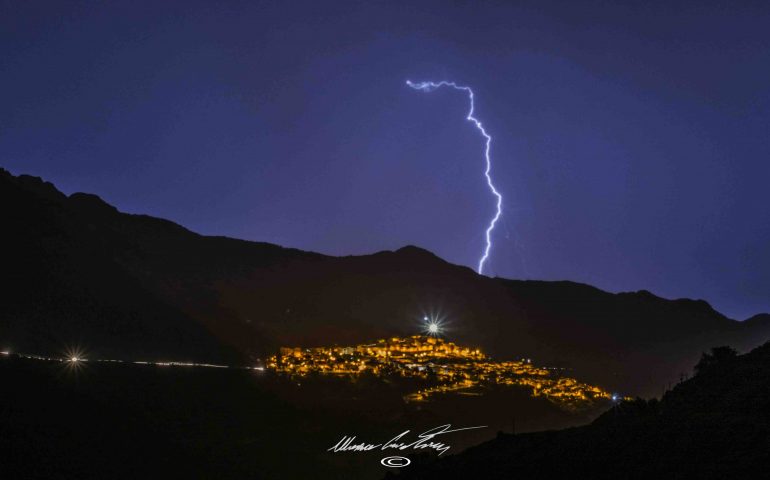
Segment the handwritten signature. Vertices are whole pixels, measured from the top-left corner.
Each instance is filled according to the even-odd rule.
[[[341,440],[327,450],[335,453],[348,451],[359,452],[371,451],[377,449],[383,450],[394,449],[401,451],[411,449],[415,450],[428,449],[432,449],[436,451],[441,455],[450,449],[450,445],[434,440],[437,436],[461,431],[485,428],[487,426],[477,426],[451,429],[452,424],[446,424],[428,430],[422,433],[417,435],[417,440],[411,441],[405,438],[410,433],[410,429],[402,432],[386,442],[373,444],[359,441],[358,442],[356,436],[343,436]]]

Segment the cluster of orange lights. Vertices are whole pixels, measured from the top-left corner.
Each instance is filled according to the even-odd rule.
[[[281,348],[279,354],[270,358],[266,364],[269,369],[294,376],[304,376],[312,374],[322,374],[354,376],[367,373],[383,376],[399,376],[425,379],[426,387],[403,397],[408,402],[425,401],[437,394],[476,390],[489,385],[516,385],[528,388],[533,396],[543,397],[563,407],[570,409],[579,409],[604,399],[613,399],[613,395],[603,389],[561,375],[561,370],[533,366],[529,358],[515,361],[494,361],[485,355],[480,349],[460,346],[437,337],[417,335],[405,338],[394,337],[367,344],[345,347]]]

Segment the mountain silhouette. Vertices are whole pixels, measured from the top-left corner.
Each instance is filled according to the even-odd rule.
[[[532,358],[537,364],[567,367],[571,375],[631,394],[656,395],[690,369],[701,353],[712,345],[727,344],[743,351],[765,342],[770,335],[770,315],[759,315],[745,322],[728,319],[702,300],[666,300],[646,291],[612,294],[587,285],[565,281],[525,281],[482,277],[469,268],[453,265],[423,249],[413,246],[361,256],[333,257],[265,243],[199,235],[169,221],[148,216],[122,213],[93,194],[77,193],[67,196],[40,178],[23,175],[15,176],[0,168],[0,207],[2,214],[0,341],[13,350],[56,354],[75,347],[99,356],[223,362],[250,362],[275,352],[280,345],[346,345],[388,336],[420,333],[423,314],[437,312],[446,317],[446,336],[455,342],[477,346],[497,358]]]

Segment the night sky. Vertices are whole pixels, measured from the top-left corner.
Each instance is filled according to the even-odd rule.
[[[503,215],[496,231],[487,273],[511,278],[576,280],[614,291],[646,289],[663,296],[702,298],[737,320],[770,309],[770,27],[770,7],[744,7],[731,2],[677,6],[621,6],[616,2],[535,2],[514,7],[495,2],[315,2],[37,2],[1,1],[0,19],[0,165],[15,174],[30,173],[52,181],[65,192],[92,191],[122,210],[169,218],[197,232],[271,242],[336,255],[363,254],[415,243],[452,262],[476,267],[494,204],[483,177],[483,139],[465,118],[468,98],[456,91],[417,92],[405,86],[405,80],[453,80],[476,90],[476,114],[492,137],[493,178],[504,197]]]

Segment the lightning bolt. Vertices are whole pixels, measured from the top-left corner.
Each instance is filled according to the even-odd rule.
[[[496,213],[490,221],[485,232],[486,244],[483,254],[479,260],[477,270],[479,274],[483,274],[484,265],[489,256],[492,245],[491,234],[502,213],[502,196],[495,187],[490,174],[491,168],[490,150],[492,138],[485,130],[482,124],[478,119],[474,117],[474,92],[470,87],[458,85],[454,82],[445,81],[435,82],[421,82],[417,83],[407,80],[406,84],[413,89],[428,92],[432,91],[445,86],[455,88],[453,89],[467,92],[470,105],[470,109],[466,117],[467,120],[472,122],[480,132],[485,139],[485,152],[486,167],[484,173],[489,189],[496,199]]]

